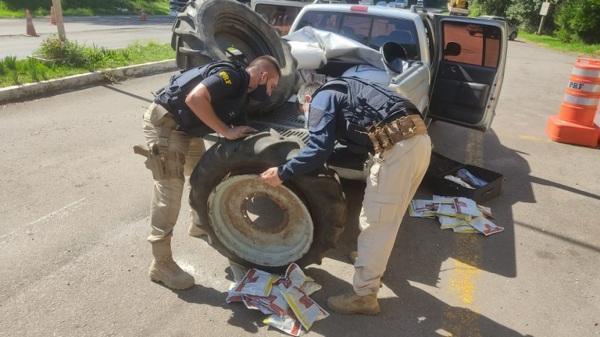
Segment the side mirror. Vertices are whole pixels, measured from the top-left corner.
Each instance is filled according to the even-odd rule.
[[[461,51],[462,48],[461,48],[460,44],[459,44],[455,42],[448,42],[443,52],[443,55],[446,56],[456,56],[460,55]]]

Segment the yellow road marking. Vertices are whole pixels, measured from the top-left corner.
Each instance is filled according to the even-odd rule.
[[[518,135],[518,137],[519,139],[532,141],[539,142],[550,142],[550,140],[548,139],[535,136],[527,135]]]
[[[458,307],[467,309],[469,310],[465,310],[449,306],[443,314],[443,328],[447,331],[451,332],[452,336],[459,337],[464,336],[481,337],[478,321],[479,314],[477,312],[475,307],[476,299],[476,282],[481,271],[478,267],[480,264],[480,256],[478,252],[482,249],[477,237],[469,234],[457,234],[456,237],[455,259],[452,260],[453,268],[451,269],[448,283],[451,292],[457,299],[459,303]]]
[[[476,337],[481,337],[478,321],[479,314],[475,311],[476,295],[476,281],[481,271],[478,267],[481,262],[480,251],[481,253],[481,245],[477,236],[470,234],[455,234],[455,253],[450,272],[448,283],[451,292],[457,299],[459,303],[459,307],[469,309],[465,310],[449,306],[444,312],[442,324],[443,330],[449,332],[455,337],[467,336]],[[479,132],[469,132],[466,150],[465,162],[480,166],[483,164],[483,134]]]

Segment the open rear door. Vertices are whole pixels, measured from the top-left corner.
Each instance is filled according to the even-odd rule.
[[[427,117],[444,121],[484,131],[490,127],[493,118],[503,79],[507,47],[507,33],[506,22],[450,16],[435,16],[436,38],[439,42],[437,46],[435,62],[436,66],[430,96],[430,107]]]

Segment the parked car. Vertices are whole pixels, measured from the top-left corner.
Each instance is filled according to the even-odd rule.
[[[499,21],[506,22],[508,27],[508,31],[507,33],[510,40],[514,40],[517,38],[518,34],[518,28],[516,24],[512,21],[507,19],[507,18],[499,16],[485,15],[479,16],[479,19],[480,18],[492,20],[496,20]]]
[[[381,52],[383,58],[387,65],[391,88],[407,97],[424,113],[430,117],[484,130],[490,125],[502,80],[506,50],[506,28],[503,22],[464,17],[446,16],[408,10],[394,9],[377,6],[351,5],[317,5],[305,6],[290,29],[292,33],[307,26],[339,34],[359,42]],[[406,69],[393,69],[393,60],[400,58],[410,65]],[[388,41],[397,44],[402,48],[390,48],[386,53],[382,48]],[[326,66],[325,72],[334,68],[335,60]],[[337,65],[337,69],[348,69],[352,65]],[[396,57],[393,52],[398,51],[403,55]],[[328,74],[336,77],[342,73]]]

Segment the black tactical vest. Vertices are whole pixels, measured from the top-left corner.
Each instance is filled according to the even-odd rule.
[[[313,98],[319,91],[326,90],[334,90],[346,92],[347,98],[347,103],[342,109],[342,113],[335,117],[338,122],[337,133],[338,140],[356,149],[356,145],[364,151],[372,151],[372,144],[367,135],[367,130],[371,127],[380,123],[385,123],[410,114],[419,114],[418,109],[410,101],[375,83],[370,83],[355,77],[341,77],[328,82],[319,88],[313,95]],[[341,124],[345,126],[340,130]]]
[[[233,70],[240,75],[243,83],[248,81],[248,75],[243,65],[232,62],[222,61],[212,63],[185,71],[179,74],[172,76],[168,85],[157,92],[155,101],[163,106],[169,111],[176,121],[180,129],[193,136],[201,137],[214,131],[199,120],[184,101],[191,90],[207,77],[217,73],[224,69]],[[215,113],[224,123],[229,124],[237,117],[215,108]],[[215,103],[213,101],[213,108]]]

